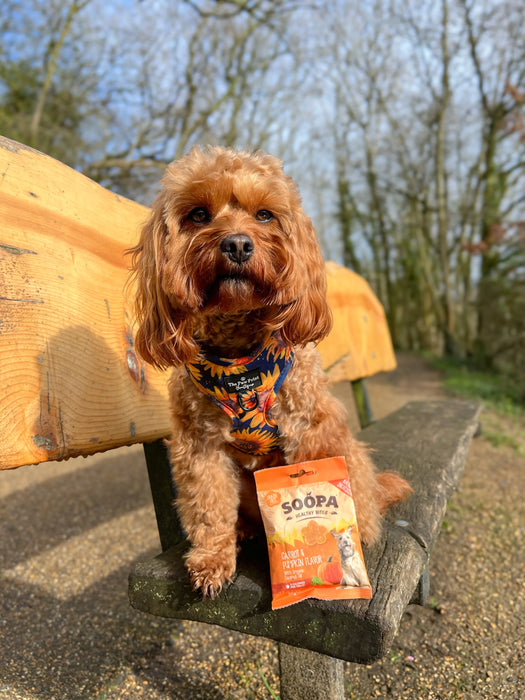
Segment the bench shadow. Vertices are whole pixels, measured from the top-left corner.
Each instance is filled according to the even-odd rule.
[[[134,563],[154,556],[161,550],[157,543],[147,549],[139,548],[125,530],[111,531],[122,514],[133,516],[135,511],[150,509],[149,515],[141,517],[154,542],[158,537],[145,464],[140,448],[136,451],[124,449],[80,461],[79,468],[62,476],[55,476],[34,486],[21,489],[0,500],[4,536],[0,549],[3,572],[0,576],[0,641],[1,655],[0,689],[12,689],[13,697],[58,698],[118,697],[119,688],[129,682],[145,683],[172,698],[189,698],[188,681],[198,697],[215,698],[225,697],[218,686],[205,678],[188,678],[183,646],[178,650],[172,639],[185,634],[197,624],[153,617],[130,608],[127,595],[127,578]],[[71,559],[59,562],[71,572],[71,578],[76,583],[86,565],[75,557],[89,557],[89,547],[86,554],[68,553],[68,544],[73,538],[88,539],[92,530],[100,527],[109,532],[115,548],[127,550],[129,562],[109,572],[102,567],[96,580],[75,595],[53,595],[53,581],[42,585],[34,580],[31,557],[37,556],[42,560],[47,576],[53,577],[53,568],[46,566],[46,554],[53,558],[58,550]],[[0,473],[2,479],[16,479],[16,470]],[[224,629],[224,638],[236,634]],[[17,565],[16,576],[10,570]]]
[[[39,410],[31,430],[31,439],[44,459],[57,460],[94,453],[138,442],[146,435],[152,440],[166,436],[169,431],[169,413],[166,397],[159,393],[153,381],[153,370],[145,365],[136,354],[131,328],[126,323],[110,323],[104,332],[113,334],[111,347],[106,340],[86,326],[75,325],[62,329],[49,340],[36,359],[40,388]],[[151,417],[153,412],[158,418],[152,429]],[[118,354],[113,348],[119,348]]]
[[[38,485],[17,490],[0,499],[3,526],[9,529],[9,541],[4,543],[0,552],[0,565],[2,569],[11,568],[42,551],[63,543],[65,534],[69,538],[77,536],[95,527],[145,506],[152,505],[142,448],[131,449],[122,448],[116,453],[106,453],[103,460],[98,457],[78,460],[78,468],[56,475],[58,463],[43,464],[36,467],[21,467],[21,469],[35,469],[51,471],[54,475]],[[32,518],[23,528],[19,526],[20,513],[32,513]],[[0,479],[16,478],[16,472],[0,472]]]
[[[144,662],[172,645],[171,639],[185,623],[150,616],[131,609],[127,595],[127,578],[134,562],[152,557],[160,551],[160,544],[148,547],[133,541],[128,523],[144,522],[147,531],[141,541],[155,542],[158,536],[143,450],[138,445],[70,462],[61,474],[59,462],[38,465],[39,475],[33,486],[25,475],[16,486],[18,469],[0,473],[0,479],[11,480],[0,503],[3,535],[0,544],[0,645],[2,661],[0,688],[14,697],[67,698],[106,697],[126,673],[144,679],[173,697],[185,697],[184,665],[175,663],[163,679]],[[51,457],[60,459],[75,455],[69,448],[68,432],[75,424],[64,420],[67,411],[75,411],[81,420],[82,387],[89,387],[89,395],[100,400],[115,383],[128,382],[116,405],[129,425],[133,438],[134,408],[126,405],[126,396],[133,392],[148,393],[151,404],[164,412],[165,399],[147,381],[148,373],[137,359],[129,329],[123,329],[121,358],[104,341],[85,326],[72,326],[53,337],[37,359],[41,382],[40,414],[32,430]],[[93,562],[101,571],[80,580],[90,563],[89,539],[98,527],[111,540],[113,550],[119,550],[117,561]],[[59,567],[73,583],[74,591],[56,591],[56,573],[50,563],[60,556]],[[205,697],[221,697],[220,691],[203,678],[198,693]],[[35,572],[35,556],[43,569]],[[158,423],[165,425],[166,412]],[[41,475],[47,468],[49,477]],[[107,420],[113,420],[109,410]]]

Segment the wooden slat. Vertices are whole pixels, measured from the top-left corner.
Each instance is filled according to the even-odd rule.
[[[131,306],[124,293],[129,261],[123,252],[135,243],[149,210],[110,192],[60,162],[0,136],[0,380],[2,384],[0,419],[0,469],[106,450],[121,445],[158,439],[169,433],[166,376],[139,361],[133,348]],[[354,379],[396,367],[383,309],[363,278],[333,263],[328,263],[328,297],[334,313],[334,330],[319,348],[331,382]]]
[[[357,274],[333,262],[328,262],[326,266],[328,285],[328,298],[334,320],[332,332],[319,345],[324,367],[327,372],[331,383],[347,380],[354,380],[370,376],[379,372],[393,370],[396,366],[394,351],[383,307],[364,278]]]
[[[323,601],[311,599],[276,611],[271,609],[271,593],[266,538],[262,537],[243,542],[238,559],[237,572],[233,582],[214,600],[203,600],[191,587],[184,561],[188,543],[178,544],[155,558],[135,565],[129,580],[129,596],[132,605],[141,611],[160,616],[217,624],[227,628],[272,639],[352,662],[369,663],[385,655],[393,641],[403,614],[428,564],[430,553],[440,531],[448,500],[457,486],[465,463],[471,439],[478,427],[479,404],[455,401],[434,401],[430,402],[412,402],[361,432],[358,437],[371,446],[378,469],[398,468],[414,487],[414,495],[388,512],[381,538],[377,544],[364,550],[365,561],[373,592],[372,600]]]
[[[0,375],[2,391],[0,418],[0,469],[91,453],[126,444],[156,439],[168,433],[165,377],[139,361],[132,344],[130,309],[123,293],[129,262],[123,251],[136,241],[139,229],[148,215],[148,209],[111,193],[61,163],[17,143],[0,138]]]

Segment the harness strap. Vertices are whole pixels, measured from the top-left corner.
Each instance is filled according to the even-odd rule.
[[[234,438],[232,444],[240,451],[258,456],[267,454],[278,448],[279,434],[278,427],[271,415],[271,409],[277,394],[293,363],[294,352],[292,347],[284,345],[277,334],[273,334],[266,345],[255,356],[235,359],[220,358],[202,351],[193,362],[185,364],[190,378],[197,388],[229,415],[233,423],[231,433]]]

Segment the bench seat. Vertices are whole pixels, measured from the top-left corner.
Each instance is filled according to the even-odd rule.
[[[393,508],[387,515],[382,538],[376,546],[365,550],[365,559],[373,591],[372,600],[324,601],[310,599],[277,611],[272,611],[267,550],[264,537],[244,543],[240,553],[235,581],[214,600],[202,601],[199,595],[192,591],[182,557],[188,545],[181,541],[150,561],[138,563],[130,574],[129,593],[131,604],[139,610],[159,616],[199,621],[218,625],[249,634],[265,637],[347,661],[369,663],[384,656],[389,650],[407,605],[411,602],[423,602],[429,589],[425,575],[431,550],[439,532],[445,513],[447,501],[457,486],[465,461],[470,441],[477,429],[479,408],[477,404],[458,401],[412,402],[362,431],[359,437],[373,448],[375,461],[379,469],[397,469],[411,482],[415,493],[408,501]]]

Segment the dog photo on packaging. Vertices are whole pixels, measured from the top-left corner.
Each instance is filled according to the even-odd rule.
[[[331,329],[331,314],[327,303],[325,269],[313,225],[303,211],[297,187],[274,156],[210,146],[207,150],[197,148],[168,167],[160,191],[132,255],[133,277],[136,285],[137,349],[144,360],[161,369],[173,368],[169,382],[172,434],[169,450],[177,493],[176,509],[190,543],[186,564],[193,588],[213,599],[236,572],[237,539],[262,529],[253,473],[259,469],[337,456],[345,457],[362,543],[373,544],[381,533],[381,515],[392,504],[407,497],[412,489],[399,475],[391,472],[377,472],[365,447],[352,436],[347,427],[345,409],[329,392],[316,345]]]

